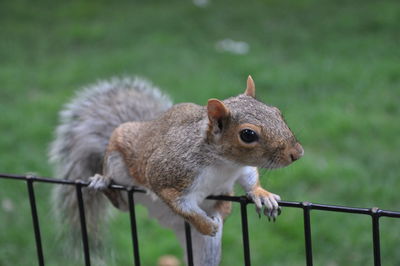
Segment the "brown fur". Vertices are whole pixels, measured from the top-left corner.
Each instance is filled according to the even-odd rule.
[[[228,201],[219,200],[215,202],[214,208],[217,212],[222,215],[221,216],[224,220],[230,215],[232,208],[232,203]]]

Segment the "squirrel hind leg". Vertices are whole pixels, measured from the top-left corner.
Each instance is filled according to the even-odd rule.
[[[125,212],[129,211],[129,206],[127,197],[123,195],[121,191],[117,191],[112,189],[107,189],[103,191],[104,195],[109,199],[113,206],[120,210]]]
[[[100,191],[109,199],[113,206],[121,210],[122,211],[127,211],[129,210],[129,206],[127,200],[127,198],[122,195],[121,191],[113,190],[115,189],[110,189],[109,186],[113,183],[111,178],[103,175],[97,174],[96,175],[90,178],[89,179],[89,184],[88,188],[96,191]]]
[[[213,218],[214,221],[218,223],[218,229],[215,236],[205,235],[192,227],[191,234],[192,239],[193,261],[193,265],[198,265],[217,266],[220,264],[221,256],[221,245],[223,225],[222,217],[217,213]],[[183,249],[186,249],[186,238],[183,221],[174,225],[173,229],[178,238]],[[187,259],[187,252],[185,252],[185,262]]]

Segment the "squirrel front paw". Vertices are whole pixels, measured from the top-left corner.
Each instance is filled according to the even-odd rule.
[[[248,197],[255,203],[256,207],[256,211],[261,217],[261,212],[264,205],[264,213],[268,218],[268,220],[273,219],[271,220],[275,221],[277,216],[281,214],[281,209],[279,206],[277,201],[281,200],[280,199],[280,196],[272,193],[260,187],[258,187],[247,193]]]

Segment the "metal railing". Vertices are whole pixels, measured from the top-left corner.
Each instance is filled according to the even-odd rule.
[[[381,266],[380,237],[380,232],[379,219],[382,217],[400,218],[400,212],[384,210],[377,208],[360,208],[341,206],[319,204],[315,204],[307,202],[299,202],[279,201],[279,206],[284,207],[299,208],[303,210],[304,228],[306,265],[309,266],[313,265],[313,258],[311,234],[311,227],[310,214],[311,210],[315,210],[336,212],[368,215],[371,217],[372,237],[374,260],[374,266]],[[84,259],[87,266],[91,265],[89,244],[85,217],[85,213],[82,194],[82,188],[88,186],[88,183],[80,181],[75,182],[66,180],[38,177],[30,175],[25,175],[4,174],[0,173],[0,178],[26,181],[31,210],[33,227],[34,231],[38,263],[41,266],[45,264],[42,245],[39,219],[37,211],[34,187],[33,183],[38,182],[75,186],[78,203]],[[250,249],[247,214],[247,205],[254,203],[245,196],[209,196],[208,199],[235,202],[240,204],[241,215],[242,235],[244,258],[244,265],[249,266],[251,265]],[[116,185],[111,185],[110,188],[118,190],[126,191],[129,201],[129,206],[131,233],[133,249],[134,266],[140,266],[140,258],[135,209],[134,193],[143,193],[146,191],[132,187],[127,187]],[[187,258],[189,266],[193,266],[193,256],[190,225],[185,221],[186,244]]]

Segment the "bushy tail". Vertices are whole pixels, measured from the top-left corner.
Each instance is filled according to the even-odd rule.
[[[137,78],[115,78],[108,81],[102,81],[88,87],[79,93],[60,113],[60,125],[56,128],[55,138],[50,148],[50,160],[55,166],[55,177],[72,181],[79,180],[87,181],[89,177],[102,172],[102,163],[107,144],[113,130],[122,123],[130,121],[144,121],[154,119],[172,105],[170,99],[147,81]],[[59,185],[53,190],[53,199],[54,211],[59,219],[65,224],[64,228],[77,240],[80,240],[80,223],[75,186]],[[106,210],[105,199],[102,194],[83,189],[83,194],[87,227],[89,236],[95,246],[99,245],[99,224],[104,219]]]

